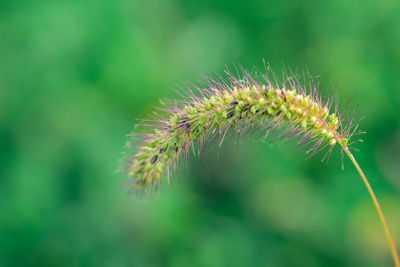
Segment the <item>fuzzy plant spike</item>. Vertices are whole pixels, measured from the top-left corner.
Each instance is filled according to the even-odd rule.
[[[324,149],[328,150],[323,159],[329,156],[333,148],[339,145],[343,154],[347,154],[362,178],[369,192],[378,212],[388,238],[393,258],[396,266],[400,267],[400,263],[397,251],[382,211],[374,193],[365,176],[350,151],[351,137],[360,133],[358,129],[358,124],[353,121],[354,112],[350,115],[346,106],[341,112],[331,96],[324,102],[318,88],[318,82],[304,72],[300,75],[284,69],[280,79],[268,66],[263,73],[257,71],[251,74],[241,67],[239,72],[236,67],[236,75],[226,69],[226,79],[218,74],[216,79],[211,77],[204,77],[198,86],[190,83],[178,93],[182,96],[182,100],[174,100],[162,101],[163,107],[158,108],[159,112],[154,112],[152,118],[144,121],[145,133],[132,133],[127,146],[135,152],[126,157],[126,171],[128,173],[131,190],[143,190],[156,188],[163,180],[164,175],[170,185],[170,172],[177,169],[182,161],[187,161],[191,151],[195,152],[194,144],[198,144],[198,152],[216,141],[221,144],[227,134],[233,134],[239,136],[261,131],[273,141],[285,139],[297,141],[299,145],[307,147],[306,152],[311,156]]]

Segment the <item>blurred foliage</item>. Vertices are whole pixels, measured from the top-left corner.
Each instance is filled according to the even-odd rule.
[[[282,62],[292,67],[308,67],[312,74],[321,74],[323,87],[336,86],[342,101],[354,95],[353,106],[359,105],[357,116],[365,116],[359,127],[367,132],[356,156],[377,192],[396,241],[400,246],[400,78],[400,4],[398,0],[366,1],[329,0],[325,1],[150,0],[55,1],[35,0],[16,1],[1,0],[0,8],[0,266],[391,266],[391,258],[383,230],[368,194],[356,172],[345,158],[342,172],[340,152],[336,151],[327,164],[320,164],[321,154],[305,161],[304,152],[298,152],[295,144],[276,146],[259,142],[258,137],[246,139],[238,146],[230,139],[219,152],[215,149],[191,161],[190,168],[183,168],[172,188],[163,188],[159,196],[140,199],[126,195],[124,185],[125,177],[116,172],[127,134],[134,129],[135,119],[145,117],[162,97],[179,97],[173,89],[186,80],[195,81],[202,76],[223,71],[224,67],[238,61],[247,68],[263,68],[262,59],[270,62],[279,71]]]

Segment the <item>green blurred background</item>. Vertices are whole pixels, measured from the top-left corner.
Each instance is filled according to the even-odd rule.
[[[400,4],[398,0],[366,1],[329,0],[323,1],[152,0],[54,1],[34,0],[22,1],[0,0],[0,266],[393,266],[385,235],[368,194],[355,170],[345,158],[342,172],[340,152],[336,151],[328,163],[321,164],[321,153],[306,161],[304,151],[298,152],[295,144],[272,146],[247,137],[239,147],[232,141],[225,142],[221,150],[214,149],[202,156],[191,160],[190,167],[181,171],[179,181],[171,188],[163,188],[158,196],[139,198],[126,195],[125,178],[117,171],[127,135],[133,129],[137,118],[144,118],[163,97],[179,97],[173,89],[183,81],[195,81],[202,76],[223,71],[226,65],[238,62],[250,69],[263,67],[263,58],[279,71],[283,62],[292,67],[308,67],[313,74],[320,74],[324,87],[338,85],[338,92],[343,100],[355,95],[353,103],[360,106],[356,116],[366,115],[359,127],[367,132],[356,156],[370,179],[382,204],[396,241],[400,246]]]

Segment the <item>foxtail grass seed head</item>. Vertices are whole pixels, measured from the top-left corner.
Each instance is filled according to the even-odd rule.
[[[344,121],[345,112],[339,113],[337,103],[332,111],[333,98],[323,101],[315,80],[309,75],[300,75],[283,71],[280,79],[267,67],[265,73],[257,72],[251,74],[240,67],[240,74],[235,75],[226,70],[226,79],[218,75],[218,80],[210,77],[202,79],[199,85],[189,84],[180,93],[183,99],[163,102],[164,107],[149,120],[144,121],[148,132],[142,134],[134,133],[128,144],[134,151],[133,155],[128,156],[126,169],[132,184],[133,189],[158,187],[165,172],[169,181],[169,173],[171,169],[176,169],[182,159],[187,158],[195,143],[204,148],[208,144],[219,139],[221,144],[228,131],[240,135],[260,130],[273,136],[273,141],[281,139],[297,140],[300,145],[308,146],[307,153],[312,155],[324,148],[328,148],[328,155],[336,144],[346,147],[356,128],[351,118]]]

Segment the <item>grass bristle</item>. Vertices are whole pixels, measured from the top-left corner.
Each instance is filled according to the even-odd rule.
[[[357,127],[353,119],[354,114],[346,115],[350,111],[346,108],[340,113],[337,105],[330,96],[325,102],[318,90],[318,81],[305,72],[300,75],[283,69],[280,79],[268,66],[263,73],[257,71],[251,74],[240,66],[240,72],[236,69],[236,75],[226,69],[224,77],[216,74],[217,78],[209,77],[202,78],[198,86],[188,82],[185,88],[177,92],[183,97],[179,100],[167,100],[161,102],[163,106],[148,120],[143,124],[147,129],[147,134],[133,133],[127,146],[133,149],[134,153],[126,157],[127,163],[126,169],[133,189],[144,188],[154,188],[161,183],[165,172],[169,181],[169,169],[176,169],[180,162],[188,159],[190,152],[194,148],[193,144],[197,142],[199,151],[217,141],[221,144],[229,131],[238,136],[252,134],[256,131],[264,131],[265,137],[270,136],[272,142],[280,140],[296,140],[299,145],[307,147],[306,153],[311,156],[319,151],[327,148],[327,153],[324,158],[328,158],[334,146],[338,143],[346,147],[351,136],[356,133]],[[333,105],[335,110],[330,110]]]

